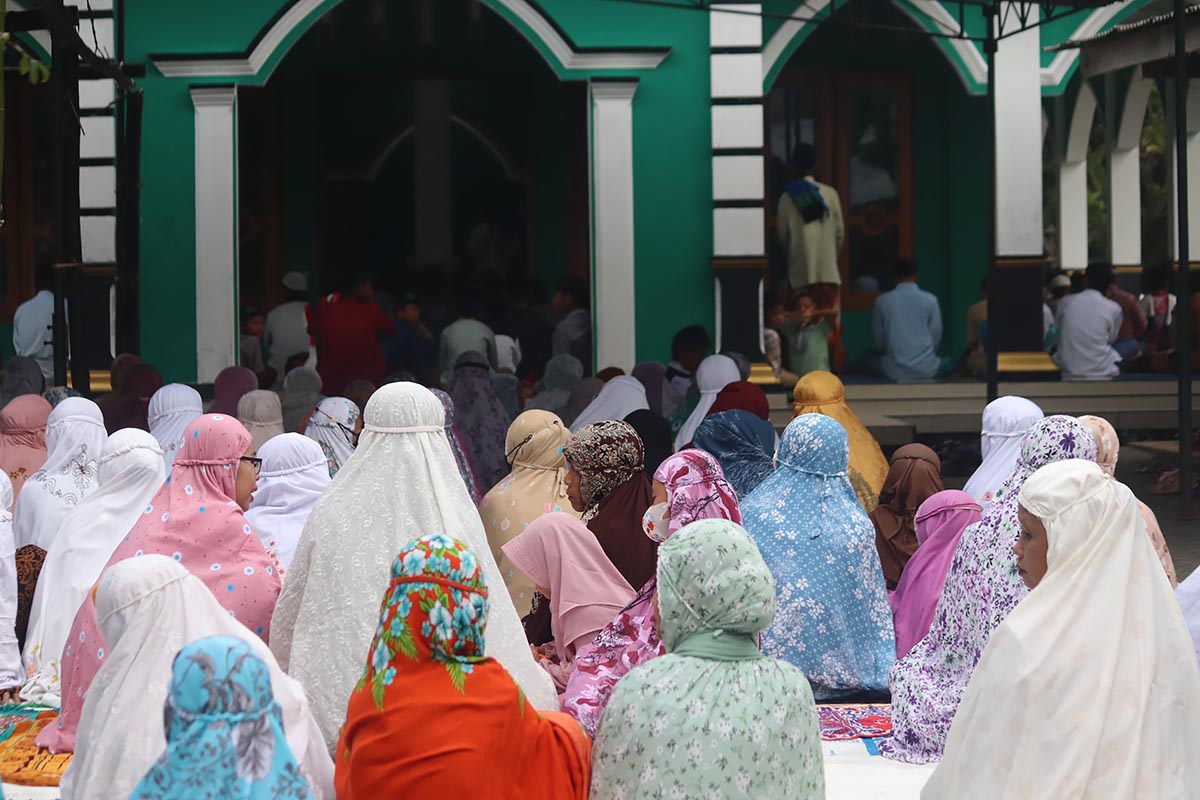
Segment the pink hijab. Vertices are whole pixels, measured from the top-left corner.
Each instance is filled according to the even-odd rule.
[[[512,564],[538,587],[550,589],[551,627],[557,652],[564,661],[572,659],[577,647],[589,642],[632,598],[634,591],[605,554],[596,537],[580,520],[564,512],[553,512],[541,516],[501,548]]]
[[[251,444],[251,436],[234,417],[209,414],[200,417],[185,429],[184,440],[170,475],[108,562],[109,566],[131,557],[152,554],[171,556],[202,581],[230,615],[267,641],[270,619],[281,587],[276,568],[236,502],[236,477],[239,460]],[[90,594],[76,617],[62,661],[62,708],[56,725],[44,729],[37,743],[55,752],[72,751],[85,693],[103,661],[106,645],[96,620],[94,602]]]
[[[654,478],[667,488],[669,514],[668,537],[683,527],[697,520],[716,518],[742,523],[737,493],[726,480],[719,462],[707,452],[694,448],[681,451],[665,459],[655,472]]]
[[[903,658],[928,632],[957,544],[967,527],[982,520],[982,508],[972,496],[957,490],[946,490],[932,495],[920,505],[914,518],[918,549],[906,565],[896,589],[889,598],[893,610],[897,658]]]
[[[0,468],[8,475],[13,487],[14,498],[18,496],[23,485],[32,474],[42,467],[47,459],[46,429],[52,406],[40,395],[32,394],[19,396],[8,403],[0,412]]]

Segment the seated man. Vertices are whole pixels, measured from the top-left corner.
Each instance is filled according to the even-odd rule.
[[[876,346],[882,353],[878,366],[883,376],[898,382],[927,381],[943,375],[949,370],[951,359],[938,357],[937,351],[942,335],[942,322],[938,300],[936,296],[919,288],[917,284],[917,269],[915,263],[903,259],[897,262],[895,269],[896,287],[876,299],[873,315],[873,329]]]
[[[1147,318],[1136,297],[1119,286],[1114,276],[1104,293],[1106,297],[1119,305],[1122,312],[1122,320],[1118,334],[1113,346],[1120,355],[1123,362],[1131,361],[1141,353],[1141,339],[1145,334],[1148,324]]]
[[[1117,340],[1123,317],[1121,306],[1106,297],[1105,293],[1113,281],[1113,273],[1110,266],[1097,264],[1087,267],[1084,291],[1063,297],[1058,304],[1056,315],[1058,330],[1057,348],[1054,358],[1066,380],[1100,380],[1119,375],[1118,363],[1123,359],[1112,345]]]

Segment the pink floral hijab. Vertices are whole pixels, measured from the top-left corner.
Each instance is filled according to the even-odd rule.
[[[281,588],[276,567],[235,500],[238,461],[251,444],[251,436],[233,416],[210,414],[201,416],[187,428],[170,476],[109,560],[107,567],[131,557],[154,554],[172,557],[203,582],[232,617],[267,641],[272,612]],[[85,694],[103,661],[107,645],[97,625],[94,602],[90,594],[76,617],[63,657],[62,709],[56,725],[45,728],[37,743],[56,752],[72,750]]]
[[[711,518],[725,519],[740,524],[741,516],[736,492],[726,480],[722,468],[716,458],[701,449],[686,449],[665,459],[654,474],[654,478],[667,488],[670,519],[666,538],[694,521]]]

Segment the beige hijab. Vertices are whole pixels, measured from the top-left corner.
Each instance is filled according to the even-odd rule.
[[[519,415],[509,427],[505,445],[506,457],[512,471],[486,494],[478,507],[488,541],[519,615],[526,615],[530,610],[534,592],[533,584],[516,568],[500,548],[519,534],[534,520],[546,513],[558,511],[579,517],[567,497],[564,480],[567,468],[563,449],[572,434],[556,414],[541,410],[529,410]]]
[[[1083,416],[1078,419],[1092,434],[1097,441],[1098,451],[1097,462],[1108,476],[1115,479],[1115,472],[1119,455],[1120,444],[1117,432],[1107,420],[1096,416]],[[1172,557],[1154,512],[1144,503],[1138,500],[1141,516],[1145,524],[1148,535],[1160,560],[1173,588],[1177,586],[1177,577]]]

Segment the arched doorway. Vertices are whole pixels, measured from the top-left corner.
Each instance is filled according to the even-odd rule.
[[[337,291],[355,271],[370,270],[385,296],[415,291],[431,302],[434,327],[449,321],[454,285],[463,281],[529,290],[522,302],[538,302],[564,274],[589,279],[587,83],[560,80],[543,57],[510,22],[479,3],[405,3],[347,0],[331,8],[296,41],[262,87],[238,87],[238,282],[241,302],[269,307],[282,298],[281,276],[288,271],[305,272],[316,291]]]

